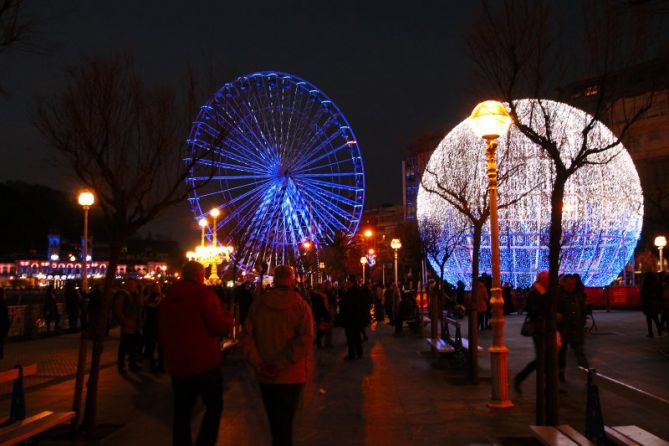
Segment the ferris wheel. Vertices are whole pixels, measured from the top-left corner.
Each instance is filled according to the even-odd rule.
[[[200,110],[192,126],[188,141],[190,158],[196,160],[187,180],[191,188],[189,202],[196,220],[206,216],[209,210],[215,207],[223,213],[216,226],[219,241],[235,247],[235,261],[238,267],[248,270],[260,262],[275,264],[295,264],[300,257],[300,245],[308,239],[316,249],[333,239],[336,233],[351,236],[357,231],[364,203],[365,184],[363,160],[353,130],[337,106],[322,92],[313,85],[293,75],[277,72],[258,72],[244,76],[224,85]]]

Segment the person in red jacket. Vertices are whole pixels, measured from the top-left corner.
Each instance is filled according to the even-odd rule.
[[[295,278],[291,266],[279,265],[274,270],[274,287],[256,299],[253,303],[246,318],[242,335],[242,349],[247,360],[255,369],[272,435],[273,445],[288,446],[292,444],[293,419],[298,406],[302,388],[307,380],[307,369],[313,343],[313,322],[312,313],[308,304],[294,288]]]
[[[221,337],[233,326],[233,317],[223,310],[217,296],[204,285],[204,267],[197,262],[189,261],[183,266],[183,280],[176,283],[170,288],[160,307],[159,314],[159,338],[164,350],[165,363],[172,380],[174,410],[173,441],[174,446],[188,446],[192,445],[191,428],[191,418],[193,409],[198,395],[202,400],[206,409],[197,438],[197,445],[215,445],[223,406],[223,381],[220,368],[222,361],[220,346]]]

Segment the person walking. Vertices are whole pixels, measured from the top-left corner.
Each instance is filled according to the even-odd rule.
[[[78,290],[77,290],[73,281],[66,281],[65,288],[63,294],[68,320],[68,331],[73,333],[78,331],[78,326],[81,304],[81,296]]]
[[[570,346],[576,355],[578,365],[585,368],[590,368],[584,352],[585,328],[585,303],[586,297],[583,289],[579,287],[579,278],[571,274],[565,276],[560,292],[557,307],[558,316],[557,318],[557,327],[561,337],[562,345],[559,351],[558,359],[559,369],[559,378],[561,382],[565,382],[565,375],[567,347]]]
[[[316,325],[316,339],[315,344],[319,349],[324,348],[323,339],[328,330],[331,329],[332,321],[332,317],[328,307],[327,297],[325,293],[324,284],[319,284],[316,289],[310,292],[311,298],[311,304],[314,321]]]
[[[125,367],[126,356],[128,359],[128,367],[130,371],[136,372],[142,370],[136,363],[138,339],[140,330],[142,326],[142,303],[136,279],[128,279],[125,288],[116,292],[113,299],[113,305],[114,315],[121,328],[121,338],[119,344],[117,356],[117,364],[118,372],[122,374],[126,372]]]
[[[53,285],[48,285],[44,298],[43,309],[43,314],[46,326],[47,335],[51,335],[51,323],[55,324],[54,325],[54,334],[57,334],[60,330],[59,322],[60,320],[60,313],[59,315],[57,304],[54,287]]]
[[[652,326],[653,321],[654,322],[657,330],[658,336],[662,336],[662,329],[659,319],[659,315],[661,310],[662,302],[661,290],[659,280],[656,273],[650,272],[646,272],[643,277],[643,281],[641,287],[640,295],[643,312],[646,318],[647,332],[647,337],[652,338],[654,337]]]
[[[145,355],[149,360],[150,368],[152,372],[159,373],[163,371],[164,365],[164,356],[162,348],[159,342],[159,331],[158,318],[160,305],[164,297],[159,283],[155,283],[151,285],[150,291],[144,306],[144,333]],[[156,349],[157,351],[157,359],[156,356]]]
[[[488,295],[488,291],[485,285],[484,279],[483,277],[479,277],[476,282],[476,300],[475,304],[478,315],[478,321],[479,329],[482,330],[488,328],[487,316],[489,296]]]
[[[340,301],[340,317],[341,323],[344,328],[347,341],[348,353],[345,360],[362,359],[362,343],[361,332],[365,324],[364,309],[365,295],[357,283],[356,276],[351,274],[346,278],[346,289]]]
[[[274,287],[255,299],[250,309],[243,328],[241,344],[245,358],[254,368],[271,431],[273,445],[291,445],[294,419],[303,386],[307,379],[308,360],[312,352],[313,336],[313,325],[312,314],[308,304],[294,288],[295,280],[293,269],[286,265],[278,265],[274,271]]]
[[[549,303],[547,294],[549,283],[549,276],[547,271],[542,271],[537,274],[535,282],[527,294],[526,303],[527,318],[534,328],[532,336],[535,352],[535,358],[526,365],[514,378],[514,388],[518,394],[522,394],[522,382],[537,368],[537,348],[540,337],[545,335],[540,328],[545,321]]]
[[[173,446],[188,446],[192,445],[191,418],[196,401],[199,396],[206,407],[197,437],[197,446],[212,446],[216,444],[221,416],[223,409],[223,381],[221,370],[222,359],[220,345],[221,338],[233,327],[233,317],[222,308],[219,298],[204,285],[205,272],[203,265],[190,260],[182,268],[183,279],[173,285],[161,302],[158,317],[159,339],[164,351],[165,363],[172,380],[174,414],[173,425]]]

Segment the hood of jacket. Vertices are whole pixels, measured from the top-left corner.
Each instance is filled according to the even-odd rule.
[[[296,299],[301,299],[301,297],[297,291],[289,287],[274,287],[264,295],[260,302],[260,304],[277,311],[285,311],[295,304]]]

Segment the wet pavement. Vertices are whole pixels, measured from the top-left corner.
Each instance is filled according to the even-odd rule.
[[[364,360],[344,362],[345,344],[342,329],[336,329],[334,349],[314,350],[313,365],[295,425],[295,443],[299,445],[429,445],[436,444],[459,445],[500,443],[505,438],[531,436],[528,426],[534,422],[534,375],[524,383],[522,396],[510,391],[514,407],[507,409],[489,409],[485,404],[490,396],[489,353],[480,353],[481,382],[477,385],[466,384],[465,371],[433,358],[425,341],[412,334],[395,335],[391,327],[379,325],[364,345]],[[101,443],[107,445],[170,444],[171,397],[168,377],[142,372],[120,377],[113,366],[117,341],[113,336],[103,356],[100,393],[100,423],[110,426],[110,433]],[[586,336],[586,354],[592,365],[604,374],[669,400],[669,357],[666,353],[667,335],[653,339],[645,338],[645,320],[640,312],[625,311],[595,312],[598,330]],[[78,335],[63,335],[31,341],[6,344],[6,359],[0,362],[2,371],[17,363],[38,362],[38,377],[26,379],[28,414],[43,410],[70,410]],[[218,444],[253,445],[270,444],[268,428],[258,390],[251,371],[234,350],[227,357],[223,368],[226,385],[224,412]],[[669,440],[669,413],[657,413],[602,390],[601,395],[605,420],[608,425],[635,424]],[[566,394],[561,396],[561,422],[570,424],[582,433],[585,429],[585,384],[576,370],[575,357],[569,353]],[[507,318],[506,342],[509,349],[509,376],[513,377],[533,355],[532,341],[519,335],[522,316],[512,315]],[[0,389],[0,411],[9,411],[8,386]],[[489,347],[492,332],[488,330],[481,332],[481,345]],[[66,444],[61,441],[46,441],[40,444]]]

